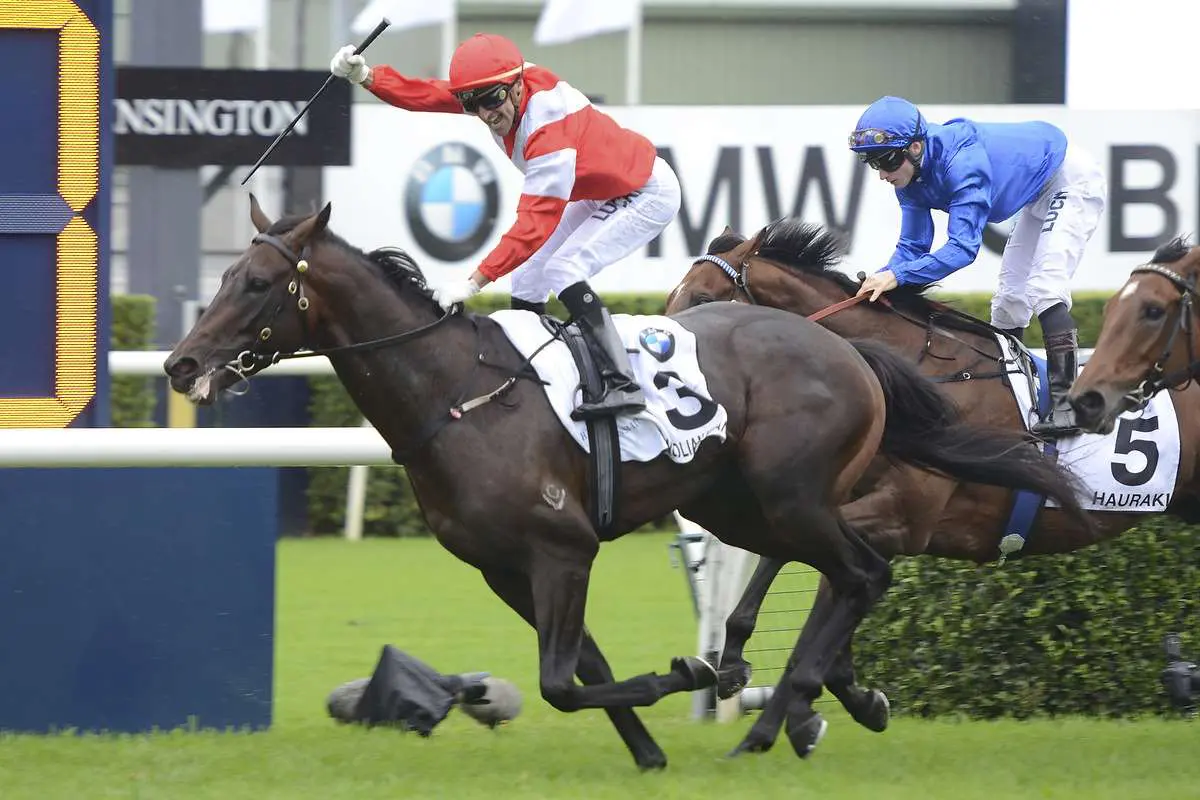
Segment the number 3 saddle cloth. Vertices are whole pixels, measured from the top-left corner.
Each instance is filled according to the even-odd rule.
[[[695,336],[672,319],[663,316],[615,314],[612,318],[625,344],[636,377],[646,396],[646,409],[640,413],[616,417],[622,461],[651,461],[665,452],[675,463],[689,463],[706,438],[726,439],[727,411],[710,397],[705,377],[698,366]],[[524,358],[532,358],[531,364],[544,382],[547,397],[561,423],[585,452],[589,450],[586,422],[571,420],[571,413],[582,397],[580,372],[564,342],[553,338],[536,313],[520,310],[502,310],[490,314]]]

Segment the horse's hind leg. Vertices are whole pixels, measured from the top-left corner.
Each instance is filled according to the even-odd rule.
[[[632,708],[611,707],[604,710],[641,769],[661,769],[667,765],[666,755],[657,744]],[[516,572],[484,571],[484,578],[492,590],[532,626],[537,628],[533,613],[533,604],[528,577]],[[585,629],[582,636],[576,675],[586,685],[613,683],[614,676],[609,665],[589,632]]]
[[[795,693],[790,677],[802,654],[812,647],[818,631],[824,626],[834,604],[833,592],[827,580],[822,578],[813,604],[796,644],[770,697],[748,733],[730,755],[765,752],[771,748],[786,718],[788,708]],[[857,722],[870,730],[881,732],[887,727],[890,710],[886,696],[878,690],[865,690],[855,685],[850,645],[846,644],[834,657],[825,675],[825,684]],[[810,700],[815,700],[819,693],[819,688]]]
[[[826,673],[825,684],[829,690],[839,701],[856,722],[873,732],[883,732],[887,728],[890,718],[890,705],[887,697],[881,690],[861,688],[856,682],[852,650],[852,642],[848,641],[840,650]]]
[[[722,700],[731,697],[747,685],[751,676],[751,665],[744,659],[744,646],[753,633],[758,614],[772,583],[782,568],[786,565],[787,561],[761,557],[739,601],[726,619],[724,645],[719,659],[717,693]]]

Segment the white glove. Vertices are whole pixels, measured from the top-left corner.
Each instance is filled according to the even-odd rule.
[[[456,281],[440,287],[433,291],[433,299],[440,304],[444,310],[449,311],[454,305],[465,301],[480,291],[480,287],[469,278],[461,281]]]
[[[368,76],[370,69],[362,55],[353,53],[356,49],[354,45],[346,45],[336,52],[330,63],[330,70],[332,74],[356,84],[361,84]]]

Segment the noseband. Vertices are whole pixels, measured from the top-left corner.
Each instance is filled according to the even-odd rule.
[[[1125,397],[1137,407],[1144,405],[1151,397],[1164,389],[1176,389],[1183,388],[1200,374],[1200,363],[1195,356],[1193,337],[1193,297],[1200,298],[1194,277],[1186,278],[1161,264],[1150,264],[1132,269],[1131,274],[1144,273],[1156,274],[1170,281],[1180,291],[1178,317],[1178,324],[1173,324],[1163,352],[1154,364],[1145,380]],[[1187,349],[1187,367],[1165,374],[1164,366],[1172,351],[1179,332],[1183,331]]]
[[[704,261],[714,264],[727,276],[731,279],[735,287],[743,292],[751,304],[758,305],[750,289],[749,282],[749,260],[744,258],[740,265],[740,271],[732,266],[729,262],[716,255],[708,254],[699,258],[696,263]],[[757,250],[752,256],[757,254]]]

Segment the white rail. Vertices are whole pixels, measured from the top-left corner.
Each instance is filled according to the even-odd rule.
[[[110,351],[108,355],[109,373],[113,375],[154,377],[165,378],[163,364],[169,355],[169,351]],[[284,360],[268,368],[262,375],[280,377],[290,376],[335,375],[332,365],[325,356]]]
[[[182,467],[253,466],[304,467],[371,465],[391,465],[390,448],[374,427],[350,428],[113,428],[13,429],[0,430],[0,467]]]

